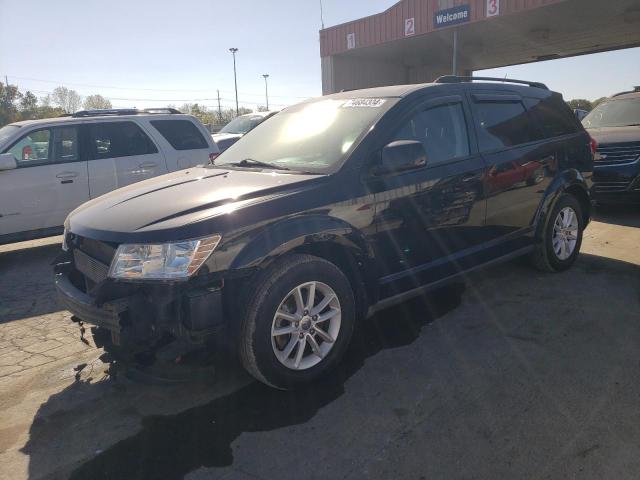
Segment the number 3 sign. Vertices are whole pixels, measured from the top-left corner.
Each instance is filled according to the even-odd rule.
[[[499,0],[487,0],[486,5],[486,16],[489,17],[499,15],[500,5]]]

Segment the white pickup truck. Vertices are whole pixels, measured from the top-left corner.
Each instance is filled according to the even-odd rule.
[[[82,111],[70,116],[13,123],[0,128],[0,244],[58,234],[68,213],[83,203],[115,189],[162,174],[207,163],[219,154],[219,149],[205,128],[196,118],[171,109],[151,109],[147,110],[115,109],[106,110]]]

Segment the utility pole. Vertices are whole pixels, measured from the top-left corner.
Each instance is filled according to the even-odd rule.
[[[218,89],[217,92],[218,110],[219,118],[219,122],[222,122],[222,116],[220,98],[220,94]]]
[[[458,37],[457,33],[457,28],[454,28],[453,33],[453,48],[452,69],[452,75],[456,76],[457,74],[457,43]]]
[[[266,107],[267,111],[269,110],[268,95],[268,91],[267,80],[269,76],[269,74],[263,74],[262,76],[264,77],[265,83],[265,89]]]
[[[7,88],[9,87],[8,80],[8,78],[6,74],[5,77],[5,83]]]
[[[234,75],[235,93],[236,103],[236,114],[239,115],[238,95],[237,84],[236,63],[236,58],[235,56],[238,50],[238,48],[230,48],[229,50],[232,54],[233,55]]]

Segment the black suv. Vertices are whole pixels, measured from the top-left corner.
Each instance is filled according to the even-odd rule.
[[[467,77],[444,77],[431,84],[382,87],[329,95],[289,107],[254,129],[209,165],[162,176],[109,193],[78,208],[67,218],[63,258],[56,267],[56,285],[67,308],[78,318],[111,335],[106,347],[122,351],[153,351],[212,340],[221,334],[233,339],[245,368],[258,379],[281,389],[315,378],[337,364],[350,342],[356,320],[480,267],[522,255],[530,255],[537,266],[551,272],[567,269],[576,259],[590,214],[589,178],[593,162],[590,138],[561,97],[537,82],[479,82]]]
[[[595,156],[592,193],[595,200],[600,204],[623,203],[640,204],[640,87],[635,87],[634,91],[622,92],[602,102],[584,118],[583,124],[596,143],[597,147],[597,152]]]

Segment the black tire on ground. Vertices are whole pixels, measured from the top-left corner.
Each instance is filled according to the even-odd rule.
[[[354,295],[349,281],[342,271],[332,263],[321,258],[305,254],[291,254],[277,261],[245,287],[247,294],[240,310],[242,318],[238,319],[241,323],[238,341],[239,356],[244,367],[250,374],[263,383],[282,389],[288,389],[300,384],[311,382],[332,369],[342,357],[350,341],[355,325],[355,304]],[[272,347],[271,332],[273,318],[280,304],[295,287],[310,281],[321,282],[329,286],[336,294],[340,303],[341,320],[339,333],[330,351],[319,363],[307,369],[301,370],[290,369],[279,361]]]
[[[562,194],[545,220],[545,224],[535,250],[532,255],[532,263],[539,269],[546,272],[559,272],[568,269],[575,261],[579,253],[583,237],[584,223],[583,213],[579,202],[575,197],[570,194]],[[553,245],[553,239],[554,225],[558,216],[560,211],[567,207],[571,208],[576,213],[578,224],[577,240],[572,254],[566,259],[560,259],[554,250]]]

